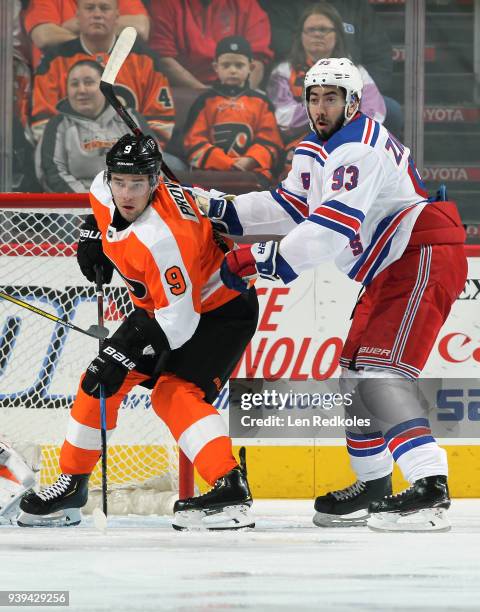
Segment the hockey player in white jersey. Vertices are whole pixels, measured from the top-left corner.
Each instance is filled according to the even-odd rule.
[[[35,483],[35,477],[32,470],[18,452],[16,451],[5,442],[0,439],[0,524],[12,522],[18,513],[20,500],[24,493],[33,487]]]
[[[356,401],[349,412],[372,417],[372,428],[346,431],[347,446],[357,481],[345,489],[316,498],[314,523],[319,526],[366,524],[380,530],[447,530],[449,526],[446,510],[449,506],[446,453],[434,440],[425,414],[409,383],[420,375],[451,306],[464,287],[467,267],[463,244],[466,237],[454,202],[430,201],[408,149],[378,123],[358,111],[362,87],[361,75],[349,59],[330,58],[319,61],[306,73],[304,95],[312,132],[297,146],[290,174],[276,189],[234,196],[199,195],[205,213],[228,234],[248,236],[284,236],[279,242],[269,241],[227,253],[222,268],[222,277],[227,287],[244,288],[256,277],[292,282],[299,274],[330,259],[351,278],[366,287],[355,308],[351,327],[340,359],[343,385],[355,390]],[[399,495],[391,496],[391,475],[394,459],[412,486]]]

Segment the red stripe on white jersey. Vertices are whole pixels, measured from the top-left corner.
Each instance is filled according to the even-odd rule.
[[[326,206],[321,206],[313,212],[321,216],[331,219],[341,224],[346,226],[351,229],[356,233],[357,233],[362,223],[356,218],[340,212],[334,209],[330,208]]]
[[[393,234],[402,220],[416,205],[416,203],[404,209],[396,216],[385,230],[378,240],[377,243],[368,257],[355,276],[355,281],[362,282],[375,262],[376,259],[389,239]]]

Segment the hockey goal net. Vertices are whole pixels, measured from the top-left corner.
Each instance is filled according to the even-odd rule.
[[[98,342],[0,298],[0,436],[21,451],[37,473],[39,486],[46,486],[55,481],[59,472],[58,457],[66,430],[69,412],[81,374],[98,350]],[[79,225],[90,211],[86,194],[0,194],[0,290],[85,329],[97,321],[95,288],[80,273],[75,256]],[[110,439],[108,449],[109,511],[113,513],[161,514],[169,511],[178,492],[183,496],[192,494],[193,469],[183,455],[179,461],[179,450],[168,430],[151,408],[148,391],[137,386],[122,405],[119,412],[117,429]],[[115,274],[110,285],[105,286],[105,324],[112,334],[132,308],[127,291],[119,276]],[[99,504],[100,461],[91,478],[88,510]]]

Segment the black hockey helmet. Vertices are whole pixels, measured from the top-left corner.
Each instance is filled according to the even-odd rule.
[[[120,138],[108,152],[106,156],[106,160],[108,179],[110,179],[113,173],[152,175],[156,177],[160,174],[162,155],[154,138],[150,136],[127,134]]]

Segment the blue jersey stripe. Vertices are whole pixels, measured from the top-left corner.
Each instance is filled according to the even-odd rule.
[[[308,217],[308,220],[332,230],[342,234],[350,240],[354,240],[356,233],[355,231],[332,220],[317,214],[313,214]]]
[[[374,129],[372,138],[370,144],[371,147],[375,147],[379,134],[380,130],[380,126],[378,123],[374,121]]]
[[[371,267],[362,284],[367,285],[372,281],[378,269],[382,263],[388,255],[390,251],[394,236],[395,236],[396,232],[394,232],[378,255],[374,263]]]
[[[303,155],[308,156],[312,158],[316,161],[323,167],[324,166],[324,162],[317,154],[312,151],[301,149],[299,151],[298,147],[295,151],[295,155]]]
[[[286,200],[275,190],[271,190],[270,192],[272,196],[275,200],[295,222],[295,223],[299,224],[305,220],[305,217],[300,213],[298,211],[293,205]]]
[[[395,213],[381,220],[376,229],[374,233],[371,241],[360,257],[352,268],[348,273],[349,278],[354,278],[363,264],[366,260],[370,254],[370,253],[381,236],[388,226],[399,213]]]
[[[301,196],[287,189],[282,185],[284,184],[281,184],[277,187],[280,189],[284,191],[288,194],[298,199],[304,203],[305,204],[307,204],[307,198],[303,196]]]
[[[333,200],[327,200],[329,201],[323,202],[321,206],[327,206],[347,215],[352,216],[359,220],[360,222],[364,222],[365,216],[363,212],[355,208],[353,208],[339,201]]]

